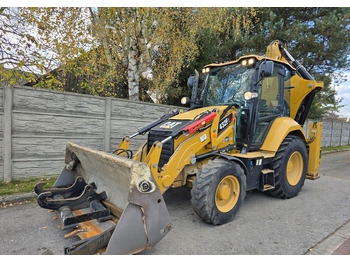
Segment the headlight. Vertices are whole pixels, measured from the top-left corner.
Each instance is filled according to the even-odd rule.
[[[249,66],[250,65],[253,65],[255,63],[255,59],[254,58],[250,58],[248,61]]]
[[[242,60],[241,63],[242,66],[246,66],[247,64],[247,60]]]

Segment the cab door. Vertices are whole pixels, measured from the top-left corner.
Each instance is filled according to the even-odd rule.
[[[258,85],[258,100],[256,106],[256,115],[254,133],[252,139],[251,147],[256,149],[260,147],[264,141],[268,131],[273,121],[278,117],[283,116],[284,112],[284,79],[286,74],[286,70],[284,66],[274,62],[274,68],[273,73],[271,76],[263,78]]]

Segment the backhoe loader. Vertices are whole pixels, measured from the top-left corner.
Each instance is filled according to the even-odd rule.
[[[183,104],[190,103],[189,110],[174,110],[122,140],[113,154],[94,150],[67,142],[64,169],[52,188],[45,188],[42,182],[35,186],[38,204],[44,208],[59,212],[62,229],[69,230],[67,237],[76,235],[82,239],[64,248],[65,254],[134,254],[154,246],[171,230],[172,225],[163,195],[170,187],[191,187],[191,203],[196,214],[207,223],[219,225],[232,221],[244,200],[246,191],[259,190],[278,198],[292,198],[300,192],[306,178],[317,179],[320,160],[321,122],[315,122],[310,125],[308,136],[302,129],[316,93],[323,89],[323,82],[316,81],[299,62],[292,57],[283,41],[275,39],[267,48],[265,56],[248,55],[231,62],[207,65],[202,69],[203,84],[199,90],[199,72],[188,79],[188,85],[192,90],[192,98],[182,98]],[[128,148],[132,138],[147,133],[147,141],[134,153]]]

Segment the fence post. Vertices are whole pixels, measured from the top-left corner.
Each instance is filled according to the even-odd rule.
[[[4,112],[3,117],[3,169],[4,181],[9,183],[12,179],[12,112],[13,92],[13,88],[9,86],[4,86],[3,101],[3,108]]]
[[[341,125],[340,136],[340,146],[342,146],[342,140],[343,130],[343,126],[344,122],[343,121]]]
[[[105,152],[109,152],[110,151],[110,147],[111,129],[111,104],[112,99],[109,97],[106,98],[105,118],[105,123],[104,142],[104,150]]]
[[[332,146],[333,131],[333,120],[331,120],[331,128],[330,141],[330,146]]]

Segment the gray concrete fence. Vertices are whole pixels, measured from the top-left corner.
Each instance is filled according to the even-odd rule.
[[[350,123],[343,122],[339,120],[335,119],[331,119],[327,120],[323,120],[322,123],[322,128],[321,147],[338,146],[349,145],[350,143]],[[310,122],[311,123],[315,120],[307,120],[305,123],[303,128],[305,133],[308,136]]]
[[[0,181],[8,181],[33,177],[58,175],[63,168],[65,148],[68,141],[99,150],[111,152],[115,149],[124,136],[133,134],[141,127],[143,127],[176,107],[139,102],[132,102],[120,99],[100,97],[19,86],[13,87],[0,87]],[[136,150],[147,137],[139,136],[131,140],[131,149]]]
[[[112,152],[124,136],[133,134],[137,129],[150,123],[176,107],[139,102],[131,102],[126,100],[46,90],[20,86],[13,87],[0,87],[0,181],[10,181],[16,179],[35,177],[58,175],[64,164],[65,144],[69,141],[98,150]],[[349,144],[350,124],[332,121],[323,123],[322,140],[322,146],[333,146]],[[147,137],[139,136],[132,140],[131,149],[136,150]],[[304,126],[306,133],[309,124],[307,122]]]

